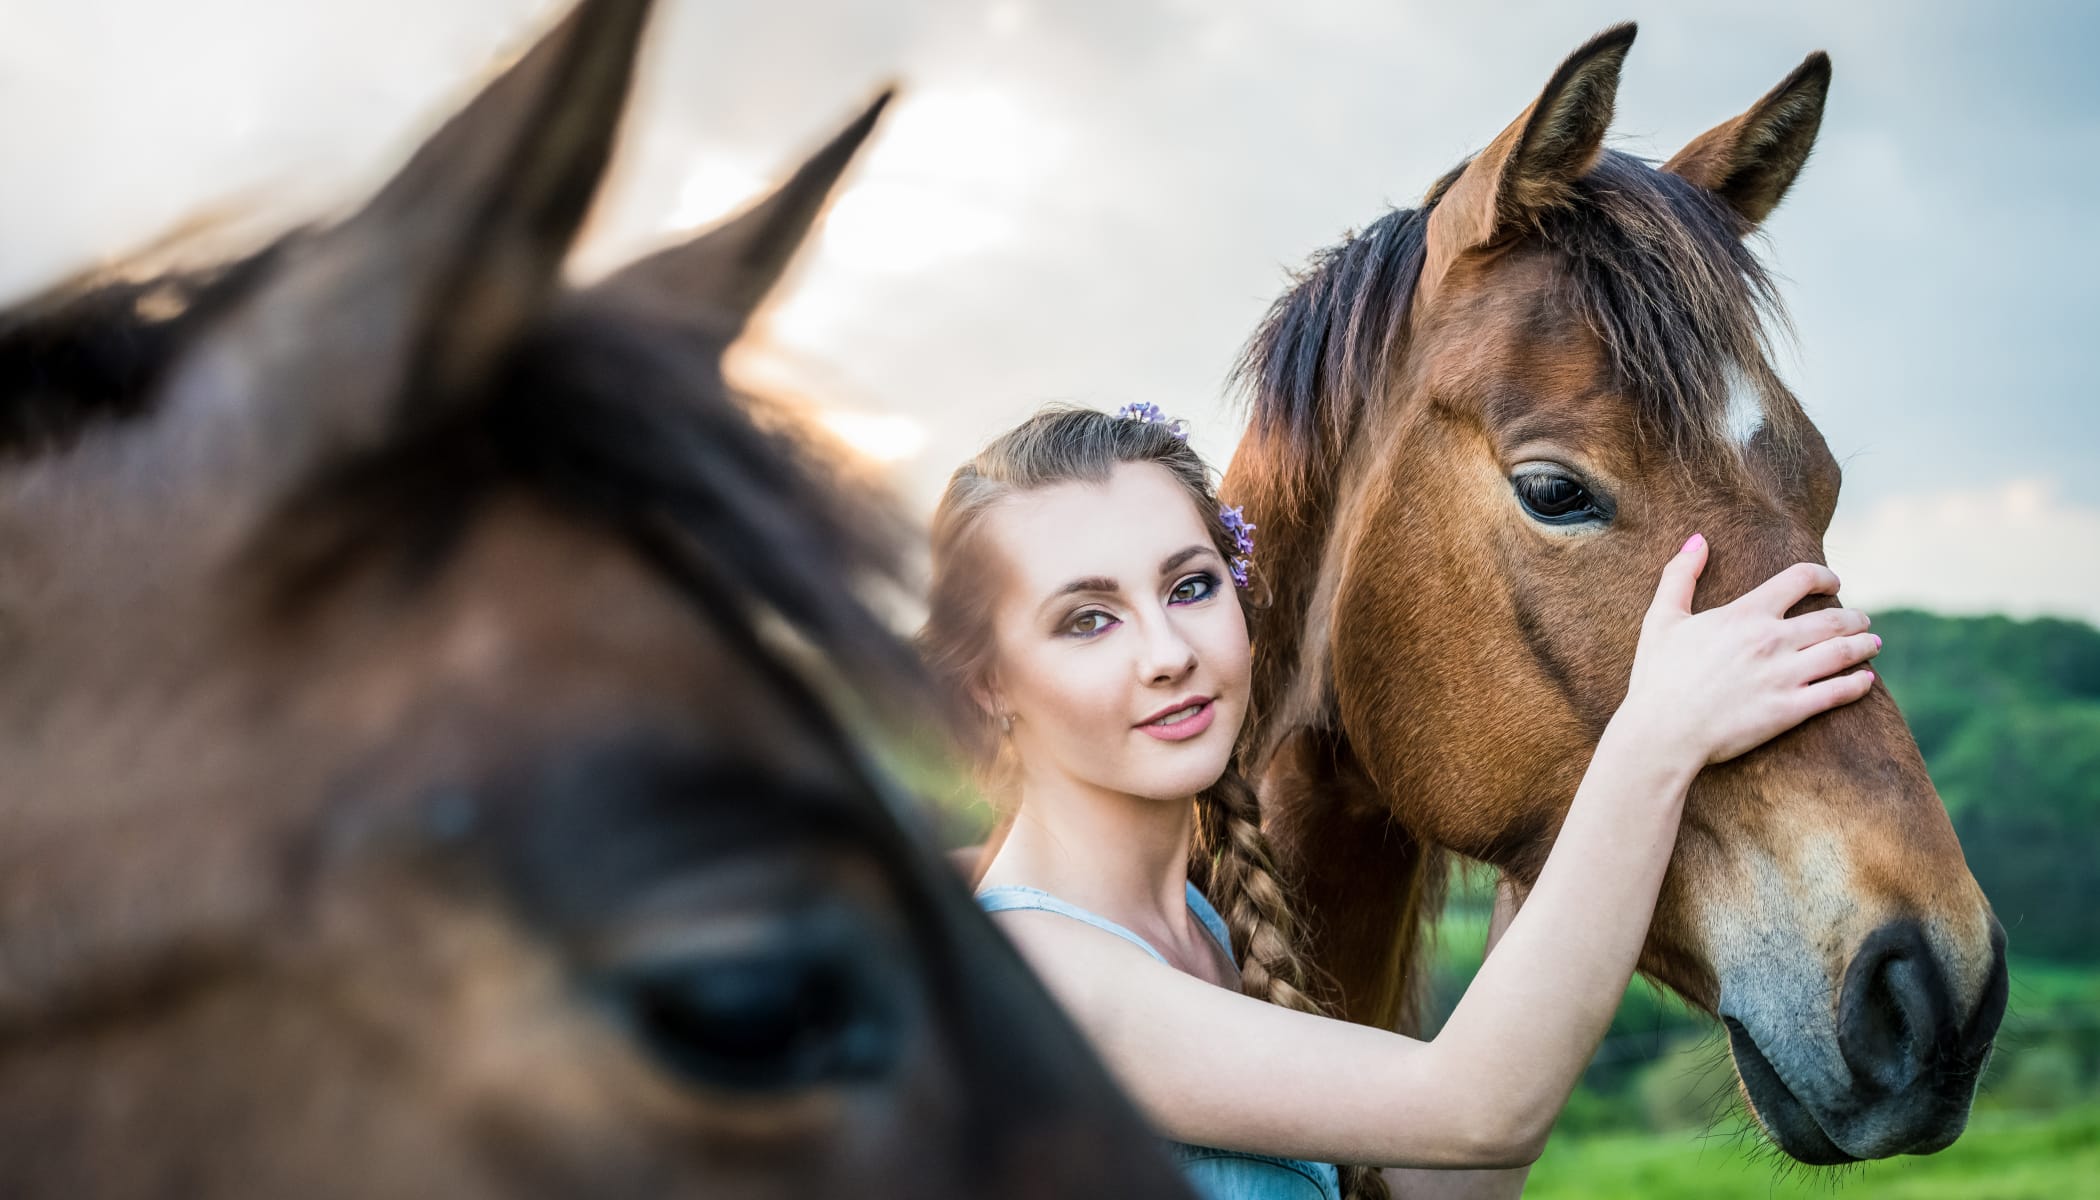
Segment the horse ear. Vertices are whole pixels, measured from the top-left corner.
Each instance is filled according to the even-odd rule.
[[[174,363],[160,393],[161,416],[143,434],[162,441],[150,451],[163,478],[211,475],[216,499],[243,497],[264,508],[328,463],[385,442],[464,403],[524,327],[536,318],[559,289],[561,267],[611,153],[649,0],[582,0],[554,29],[448,121],[362,209],[330,229],[289,239],[272,256],[270,267]]]
[[[590,289],[593,295],[656,312],[683,314],[714,327],[727,338],[739,332],[779,280],[810,231],[836,185],[895,94],[886,88],[867,108],[802,165],[783,186],[734,217],[703,234],[630,263]]]
[[[1745,112],[1695,138],[1661,167],[1719,195],[1755,228],[1779,205],[1808,159],[1821,124],[1831,76],[1829,55],[1819,50],[1809,55],[1790,75]]]
[[[1571,185],[1593,167],[1611,120],[1621,68],[1638,29],[1633,23],[1621,23],[1595,36],[1563,61],[1535,101],[1466,166],[1435,202],[1426,233],[1425,263],[1418,289],[1418,304],[1425,304],[1453,262],[1464,252],[1488,244],[1505,231],[1522,226],[1536,212],[1566,203],[1572,196]]]

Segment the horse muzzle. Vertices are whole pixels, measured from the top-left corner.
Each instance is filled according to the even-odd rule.
[[[1772,978],[1754,979],[1744,995],[1732,997],[1724,974],[1720,1009],[1742,1090],[1756,1118],[1788,1155],[1805,1163],[1823,1165],[1937,1151],[1952,1143],[1966,1127],[1969,1108],[2005,1008],[2008,988],[2003,931],[1994,919],[1990,926],[1990,961],[1980,990],[1959,988],[1922,924],[1908,919],[1885,922],[1866,936],[1845,968],[1832,1009],[1826,997],[1822,1014],[1785,1002],[1785,992],[1812,996],[1816,988],[1772,988]]]

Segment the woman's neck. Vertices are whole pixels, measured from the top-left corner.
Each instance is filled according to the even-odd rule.
[[[1192,803],[1141,797],[1091,786],[1071,779],[1024,778],[1014,822],[986,876],[986,884],[1025,884],[1046,890],[1069,902],[1129,924],[1148,918],[1169,929],[1178,927],[1185,914],[1187,867],[1193,833]]]

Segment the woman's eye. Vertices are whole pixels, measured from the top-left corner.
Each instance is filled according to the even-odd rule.
[[[1216,590],[1217,582],[1215,578],[1207,574],[1198,574],[1178,582],[1168,596],[1171,603],[1189,603],[1207,598]]]
[[[1097,611],[1089,611],[1079,614],[1070,620],[1065,628],[1066,632],[1082,636],[1086,636],[1098,633],[1106,629],[1113,623],[1108,614]]]
[[[1552,524],[1570,524],[1605,516],[1587,487],[1567,475],[1549,472],[1538,472],[1516,476],[1512,482],[1520,503],[1533,518]]]

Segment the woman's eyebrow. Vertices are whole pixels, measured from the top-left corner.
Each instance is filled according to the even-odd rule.
[[[1163,560],[1159,568],[1159,574],[1164,575],[1171,573],[1191,559],[1211,550],[1210,546],[1198,543],[1186,547],[1170,555]]]
[[[1074,594],[1099,594],[1114,595],[1120,591],[1120,584],[1115,579],[1104,576],[1090,576],[1075,579],[1063,584],[1047,597],[1041,607],[1047,609],[1060,598]],[[1197,542],[1168,555],[1160,564],[1159,571],[1161,575],[1169,574],[1189,561],[1214,548]]]
[[[1103,576],[1092,576],[1072,580],[1059,587],[1044,600],[1040,608],[1046,611],[1057,601],[1063,597],[1079,593],[1089,593],[1113,595],[1120,591],[1120,586],[1116,580]]]

